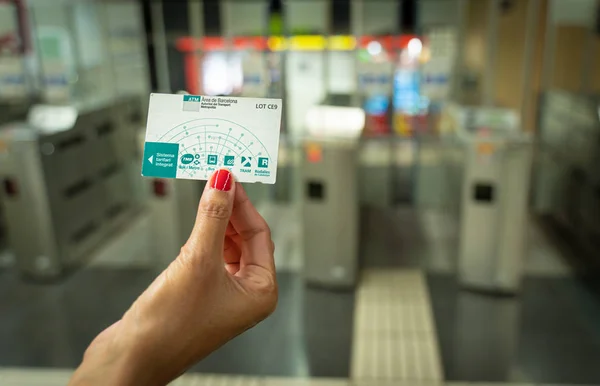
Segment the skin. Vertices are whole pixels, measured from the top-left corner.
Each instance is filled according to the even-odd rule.
[[[274,311],[277,301],[277,287],[273,255],[274,248],[269,227],[249,200],[241,184],[234,183],[230,191],[220,191],[207,185],[200,202],[194,227],[189,239],[181,249],[179,256],[154,281],[134,303],[121,319],[98,335],[86,350],[82,362],[70,381],[69,386],[96,385],[166,385],[196,363],[231,339],[260,322]]]

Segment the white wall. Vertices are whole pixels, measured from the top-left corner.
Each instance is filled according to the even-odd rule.
[[[444,0],[426,0],[418,3],[419,8],[417,13],[420,26],[441,25],[456,25],[460,20],[460,4],[462,0],[456,0],[452,1]]]
[[[357,89],[357,83],[355,65],[356,65],[355,52],[351,51],[333,51],[326,55],[329,68],[328,71],[328,91],[334,93],[354,93]]]
[[[265,34],[267,29],[267,23],[268,3],[264,0],[246,0],[242,2],[238,1],[231,1],[222,9],[227,9],[229,14],[227,17],[227,27],[231,36],[241,36],[261,34]]]
[[[16,32],[16,15],[14,6],[7,4],[0,4],[0,36],[10,33]]]
[[[386,0],[363,0],[363,32],[368,35],[373,34],[392,33],[398,29],[398,24],[397,20],[398,16],[398,2]]]
[[[553,23],[563,25],[588,26],[593,26],[596,20],[598,3],[594,0],[551,0]]]
[[[324,75],[325,57],[322,52],[289,52],[287,55],[286,65],[287,89],[287,101],[289,132],[293,135],[301,135],[304,131],[304,122],[306,113],[310,107],[320,102],[325,97],[325,82]]]
[[[117,94],[142,93],[149,93],[149,82],[148,65],[146,53],[145,40],[146,39],[140,6],[135,1],[125,2],[107,2],[104,8],[108,40],[108,51],[112,57],[116,88]]]
[[[287,0],[284,5],[285,9],[284,13],[285,21],[289,30],[292,30],[300,28],[304,30],[311,30],[312,32],[323,33],[327,31],[328,28],[329,0]]]

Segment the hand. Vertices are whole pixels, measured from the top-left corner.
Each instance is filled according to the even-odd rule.
[[[73,376],[70,385],[165,385],[229,340],[266,318],[275,308],[277,300],[277,288],[273,255],[274,247],[268,225],[253,206],[241,185],[234,182],[233,175],[223,168],[213,175],[202,196],[192,234],[178,256],[134,303],[121,319],[99,335],[87,349],[82,363]]]

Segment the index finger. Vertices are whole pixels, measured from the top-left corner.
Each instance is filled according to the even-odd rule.
[[[237,183],[234,199],[234,206],[230,221],[242,240],[242,247],[243,251],[241,264],[246,265],[257,265],[275,273],[274,259],[273,254],[273,243],[271,239],[271,232],[267,223],[259,213],[251,202],[247,194],[240,183]]]

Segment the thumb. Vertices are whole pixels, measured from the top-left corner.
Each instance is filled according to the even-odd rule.
[[[200,201],[194,227],[187,246],[193,251],[200,252],[202,256],[209,256],[214,254],[223,250],[225,236],[230,217],[232,212],[235,192],[235,186],[233,174],[228,169],[220,169],[214,172],[206,185]]]

